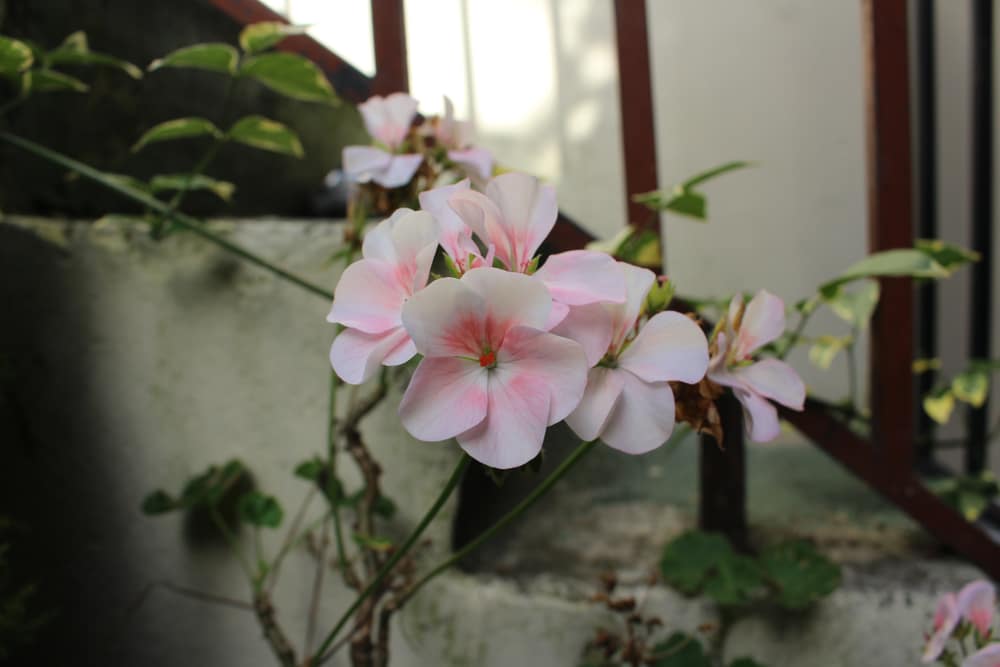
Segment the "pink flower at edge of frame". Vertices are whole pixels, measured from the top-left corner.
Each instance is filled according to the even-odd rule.
[[[436,441],[454,437],[471,457],[489,466],[504,469],[521,466],[539,453],[547,427],[564,419],[578,403],[586,384],[587,367],[584,353],[577,343],[544,331],[552,299],[542,283],[524,275],[491,268],[470,269],[461,279],[445,278],[436,281],[409,300],[403,310],[403,321],[419,352],[424,355],[398,408],[403,425],[417,440]]]
[[[954,593],[946,593],[939,598],[935,610],[933,624],[933,631],[927,642],[921,659],[924,664],[935,662],[943,651],[945,645],[955,630],[961,620],[961,615],[958,609],[957,598]]]
[[[975,580],[965,585],[957,594],[957,604],[959,612],[963,618],[971,623],[979,631],[980,635],[985,636],[991,628],[996,604],[996,592],[993,584],[985,580]]]
[[[1000,643],[994,643],[986,646],[963,660],[960,667],[1000,667]]]

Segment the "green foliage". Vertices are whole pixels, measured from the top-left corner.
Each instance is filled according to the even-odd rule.
[[[773,588],[773,595],[776,603],[783,608],[795,610],[803,608],[830,594],[839,586],[841,579],[840,568],[835,564],[817,552],[813,546],[803,541],[792,541],[778,544],[767,548],[760,554],[759,561],[766,577]]]
[[[392,541],[386,538],[363,535],[359,533],[353,533],[353,539],[360,547],[374,551],[384,552],[390,550],[393,546]]]
[[[839,353],[854,343],[854,337],[849,335],[840,337],[831,335],[822,335],[814,340],[808,354],[810,362],[822,369],[829,369]]]
[[[185,482],[180,493],[174,496],[162,490],[156,490],[146,496],[142,502],[142,511],[149,515],[157,515],[179,510],[187,510],[199,507],[214,508],[218,506],[250,480],[250,474],[241,461],[233,459],[223,465],[211,465],[204,471]]]
[[[943,425],[949,421],[955,406],[955,397],[950,387],[942,387],[931,392],[923,398],[922,405],[925,412],[936,422]]]
[[[277,500],[273,497],[254,490],[242,496],[239,501],[237,507],[241,519],[251,525],[261,527],[277,528],[281,523],[283,516],[283,511]]]
[[[221,137],[222,133],[211,121],[198,117],[186,117],[163,122],[146,131],[134,145],[132,151],[137,152],[151,143],[203,136]]]
[[[233,47],[224,43],[206,43],[180,48],[163,57],[153,61],[147,69],[151,72],[163,68],[193,68],[231,75],[235,74],[239,60],[239,52]]]
[[[848,268],[845,272],[820,287],[820,292],[828,292],[845,283],[864,278],[883,277],[906,277],[939,279],[950,276],[956,266],[947,268],[934,259],[934,256],[918,249],[895,249],[872,254]]]
[[[828,290],[821,290],[820,295],[824,303],[829,306],[836,315],[859,330],[866,328],[878,303],[880,295],[879,283],[874,280],[862,280],[850,290],[845,284],[839,284],[835,287]]]
[[[30,46],[24,42],[6,37],[0,36],[0,76],[15,77],[32,66],[35,60],[34,54]]]
[[[48,65],[87,65],[106,66],[119,69],[135,80],[141,79],[143,75],[141,69],[126,61],[106,54],[94,52],[90,50],[86,34],[81,30],[68,36],[61,45],[47,54],[44,59]]]
[[[230,129],[227,136],[231,140],[260,149],[301,158],[305,154],[302,145],[297,135],[285,125],[258,115],[244,117],[237,121]]]
[[[256,79],[262,84],[283,95],[297,100],[331,103],[337,103],[338,100],[328,80],[319,68],[312,62],[298,55],[289,53],[267,53],[246,58],[239,69],[239,75]]]
[[[969,521],[976,521],[993,499],[1000,495],[1000,487],[995,476],[989,471],[985,471],[979,475],[973,476],[958,476],[929,481],[928,488]]]
[[[33,69],[24,73],[22,77],[22,94],[26,95],[32,92],[58,92],[62,91],[82,93],[89,91],[89,86],[77,78],[49,69]]]
[[[655,661],[651,663],[654,667],[712,667],[712,663],[709,657],[705,652],[701,643],[697,638],[682,632],[675,632],[666,640],[655,645],[653,649],[653,657]]]
[[[699,185],[725,173],[751,166],[750,162],[734,161],[713,168],[696,175],[668,190],[661,190],[638,194],[633,196],[633,200],[654,211],[667,211],[704,221],[707,217],[706,197],[694,188]]]
[[[658,267],[662,265],[662,256],[659,236],[655,232],[628,225],[612,238],[605,241],[595,241],[588,244],[586,249],[606,253],[620,260],[643,266],[654,266]]]
[[[964,370],[954,376],[951,381],[937,387],[923,398],[923,409],[936,423],[945,424],[950,420],[957,400],[968,404],[974,408],[978,408],[984,405],[989,392],[991,374],[1000,369],[1000,360],[971,359]],[[917,364],[928,360],[917,360],[914,364],[914,372],[922,372],[925,364]],[[940,369],[940,360],[935,364],[929,364]]]
[[[980,260],[979,253],[936,239],[918,239],[915,243],[915,247],[947,270],[952,271],[966,264]]]
[[[735,553],[723,536],[691,530],[666,544],[660,564],[661,573],[666,583],[687,595],[704,594],[722,606],[740,606],[759,601],[769,602],[787,609],[799,609],[827,595],[836,588],[840,581],[839,567],[821,555],[808,543],[800,541],[785,542],[768,548],[755,558]]]
[[[230,201],[235,191],[235,184],[219,180],[200,174],[161,174],[153,177],[149,184],[152,191],[156,193],[170,191],[205,190],[210,191],[224,201]]]
[[[285,38],[292,35],[303,34],[306,30],[305,26],[292,25],[282,22],[259,22],[246,27],[240,32],[239,42],[242,49],[249,54],[256,54],[270,49],[278,44]]]

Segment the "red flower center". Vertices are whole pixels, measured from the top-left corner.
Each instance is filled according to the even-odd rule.
[[[495,352],[491,351],[487,351],[480,356],[479,360],[480,366],[486,368],[493,367],[496,363],[496,356]]]

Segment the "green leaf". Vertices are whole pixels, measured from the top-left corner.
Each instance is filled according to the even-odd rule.
[[[180,68],[194,68],[228,74],[234,74],[239,60],[239,53],[234,47],[224,43],[207,43],[189,46],[176,50],[165,56],[152,62],[147,68],[151,72],[165,67]]]
[[[816,339],[809,351],[809,359],[811,363],[824,370],[829,369],[838,354],[852,343],[854,337],[850,336],[839,337],[830,335],[822,335]]]
[[[181,494],[180,506],[187,509],[199,506],[213,507],[219,505],[231,490],[237,487],[241,481],[249,477],[249,473],[239,460],[231,460],[222,466],[214,465],[209,466],[204,472],[192,478],[185,484]]]
[[[912,372],[915,374],[920,374],[932,371],[940,370],[942,367],[942,363],[940,358],[917,358],[912,363]]]
[[[61,45],[44,56],[49,65],[92,65],[113,67],[121,70],[132,78],[137,80],[142,78],[142,70],[130,62],[105,54],[90,51],[85,32],[79,31],[68,36]]]
[[[743,657],[738,659],[737,659],[730,663],[729,667],[766,667],[762,664],[753,659],[748,657]]]
[[[707,207],[705,197],[693,188],[720,175],[739,169],[751,166],[750,162],[734,161],[708,170],[694,176],[668,190],[661,190],[638,194],[633,196],[633,200],[655,211],[667,211],[704,221],[707,217]]]
[[[866,328],[878,303],[880,294],[880,287],[878,282],[873,280],[865,280],[849,291],[843,283],[834,290],[829,290],[821,293],[822,298],[836,315],[849,323],[855,328],[862,330]]]
[[[28,69],[34,63],[34,55],[29,45],[21,41],[6,37],[0,36],[0,75],[13,77]]]
[[[954,378],[951,384],[951,390],[955,398],[978,408],[985,403],[989,387],[989,374],[982,369],[972,368],[961,373]]]
[[[200,174],[164,174],[155,176],[150,180],[150,186],[153,192],[192,190],[208,190],[224,201],[229,201],[235,190],[235,184],[219,180]]]
[[[760,562],[768,580],[776,589],[775,602],[786,609],[801,609],[830,594],[839,586],[841,579],[840,567],[821,554],[810,543],[800,540],[778,544],[765,549],[760,556]]]
[[[275,528],[279,526],[283,517],[283,511],[275,498],[255,490],[244,495],[239,499],[238,510],[241,518],[251,525]]]
[[[699,640],[692,636],[682,632],[675,632],[666,640],[657,644],[653,648],[653,660],[650,664],[654,667],[711,667],[712,663],[710,659],[706,654]]]
[[[198,117],[188,117],[175,119],[158,124],[144,133],[131,149],[135,153],[149,144],[164,141],[203,136],[211,136],[219,139],[223,133],[212,123],[206,119]]]
[[[245,117],[237,121],[230,129],[227,136],[233,140],[260,149],[293,156],[299,158],[303,157],[304,153],[301,143],[297,135],[285,125],[261,116],[254,115]]]
[[[299,55],[288,53],[267,53],[246,59],[240,69],[240,75],[254,78],[266,86],[283,95],[297,100],[334,103],[338,101],[331,85],[323,73],[315,64]]]
[[[149,494],[143,499],[141,507],[143,513],[150,516],[163,514],[179,508],[179,503],[163,490],[156,490]]]
[[[360,546],[375,551],[383,552],[392,548],[393,544],[391,540],[379,537],[363,535],[359,533],[353,533],[353,540]]]
[[[642,230],[632,225],[628,225],[612,239],[605,241],[596,241],[588,244],[586,249],[606,253],[624,261],[645,266],[662,266],[662,260],[659,236],[651,230]]]
[[[26,90],[37,92],[60,92],[64,91],[81,93],[89,91],[89,85],[76,78],[50,69],[33,69],[23,74],[23,84]]]
[[[303,34],[306,30],[305,26],[292,25],[282,22],[260,22],[246,26],[240,34],[239,39],[240,46],[247,54],[256,54],[269,49],[276,45],[285,38],[292,35]]]
[[[746,603],[762,584],[759,570],[753,559],[734,553],[724,537],[694,530],[680,536],[666,545],[659,565],[665,582],[687,595],[703,592],[720,604],[731,605]]]
[[[294,471],[295,476],[310,481],[317,481],[324,470],[325,466],[323,462],[317,458],[301,462],[297,465]]]
[[[955,398],[950,388],[946,387],[929,394],[924,397],[922,404],[924,410],[937,424],[946,424],[949,420],[954,409],[955,403]]]
[[[744,169],[754,166],[754,163],[746,161],[732,161],[707,170],[692,177],[682,183],[683,188],[689,189],[729,172]]]
[[[979,261],[980,257],[979,253],[936,239],[920,239],[915,242],[915,247],[932,258],[947,270],[952,271],[966,264]]]
[[[991,471],[985,471],[979,475],[950,477],[930,480],[926,482],[931,491],[940,496],[943,501],[961,514],[967,521],[975,521],[990,504],[993,499],[1000,493],[1000,486]]]
[[[373,507],[375,514],[386,519],[391,519],[396,513],[396,503],[386,496],[382,495],[379,495]]]
[[[950,272],[926,253],[913,249],[895,249],[872,254],[853,265],[838,277],[824,284],[820,289],[829,291],[844,283],[859,279],[886,276],[907,276],[921,278],[943,278],[949,276]]]

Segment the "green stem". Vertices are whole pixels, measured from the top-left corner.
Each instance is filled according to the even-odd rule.
[[[812,315],[819,306],[814,306],[812,309],[800,314],[800,318],[796,328],[778,356],[779,359],[784,360],[795,345],[801,340],[803,332]]]
[[[359,594],[351,605],[343,614],[325,638],[314,655],[322,656],[344,626],[360,606],[382,583],[396,565],[414,545],[454,491],[470,461],[468,455],[463,455],[437,498],[413,531],[405,541],[391,556],[376,575]],[[317,664],[323,662],[321,656]]]
[[[583,442],[537,487],[515,507],[485,531],[426,574],[410,587],[399,603],[400,605],[414,595],[420,588],[472,552],[517,518],[548,492],[550,488],[574,466],[594,445],[597,440]]]
[[[336,406],[337,390],[341,383],[336,373],[331,371],[330,378],[329,398],[328,407],[327,454],[331,475],[336,476],[336,436],[337,432],[336,425]],[[349,565],[347,559],[340,510],[340,504],[335,499],[330,501],[330,508],[334,530],[334,538],[338,561],[338,568],[342,574],[347,575]],[[345,580],[349,580],[350,576],[344,576]]]
[[[154,197],[108,177],[102,172],[90,166],[24,138],[5,131],[0,131],[0,140],[16,146],[48,161],[62,166],[75,172],[159,213],[181,227],[196,234],[235,255],[268,271],[283,279],[325,299],[329,300],[333,299],[333,293],[298,276],[235,244],[207,229],[195,218],[170,209],[169,205]]]
[[[247,577],[256,592],[257,589],[257,579],[254,574],[252,569],[243,552],[239,547],[238,543],[234,535],[230,530],[216,508],[212,507],[210,510],[211,517],[217,528],[223,536],[233,554],[238,560]]]

